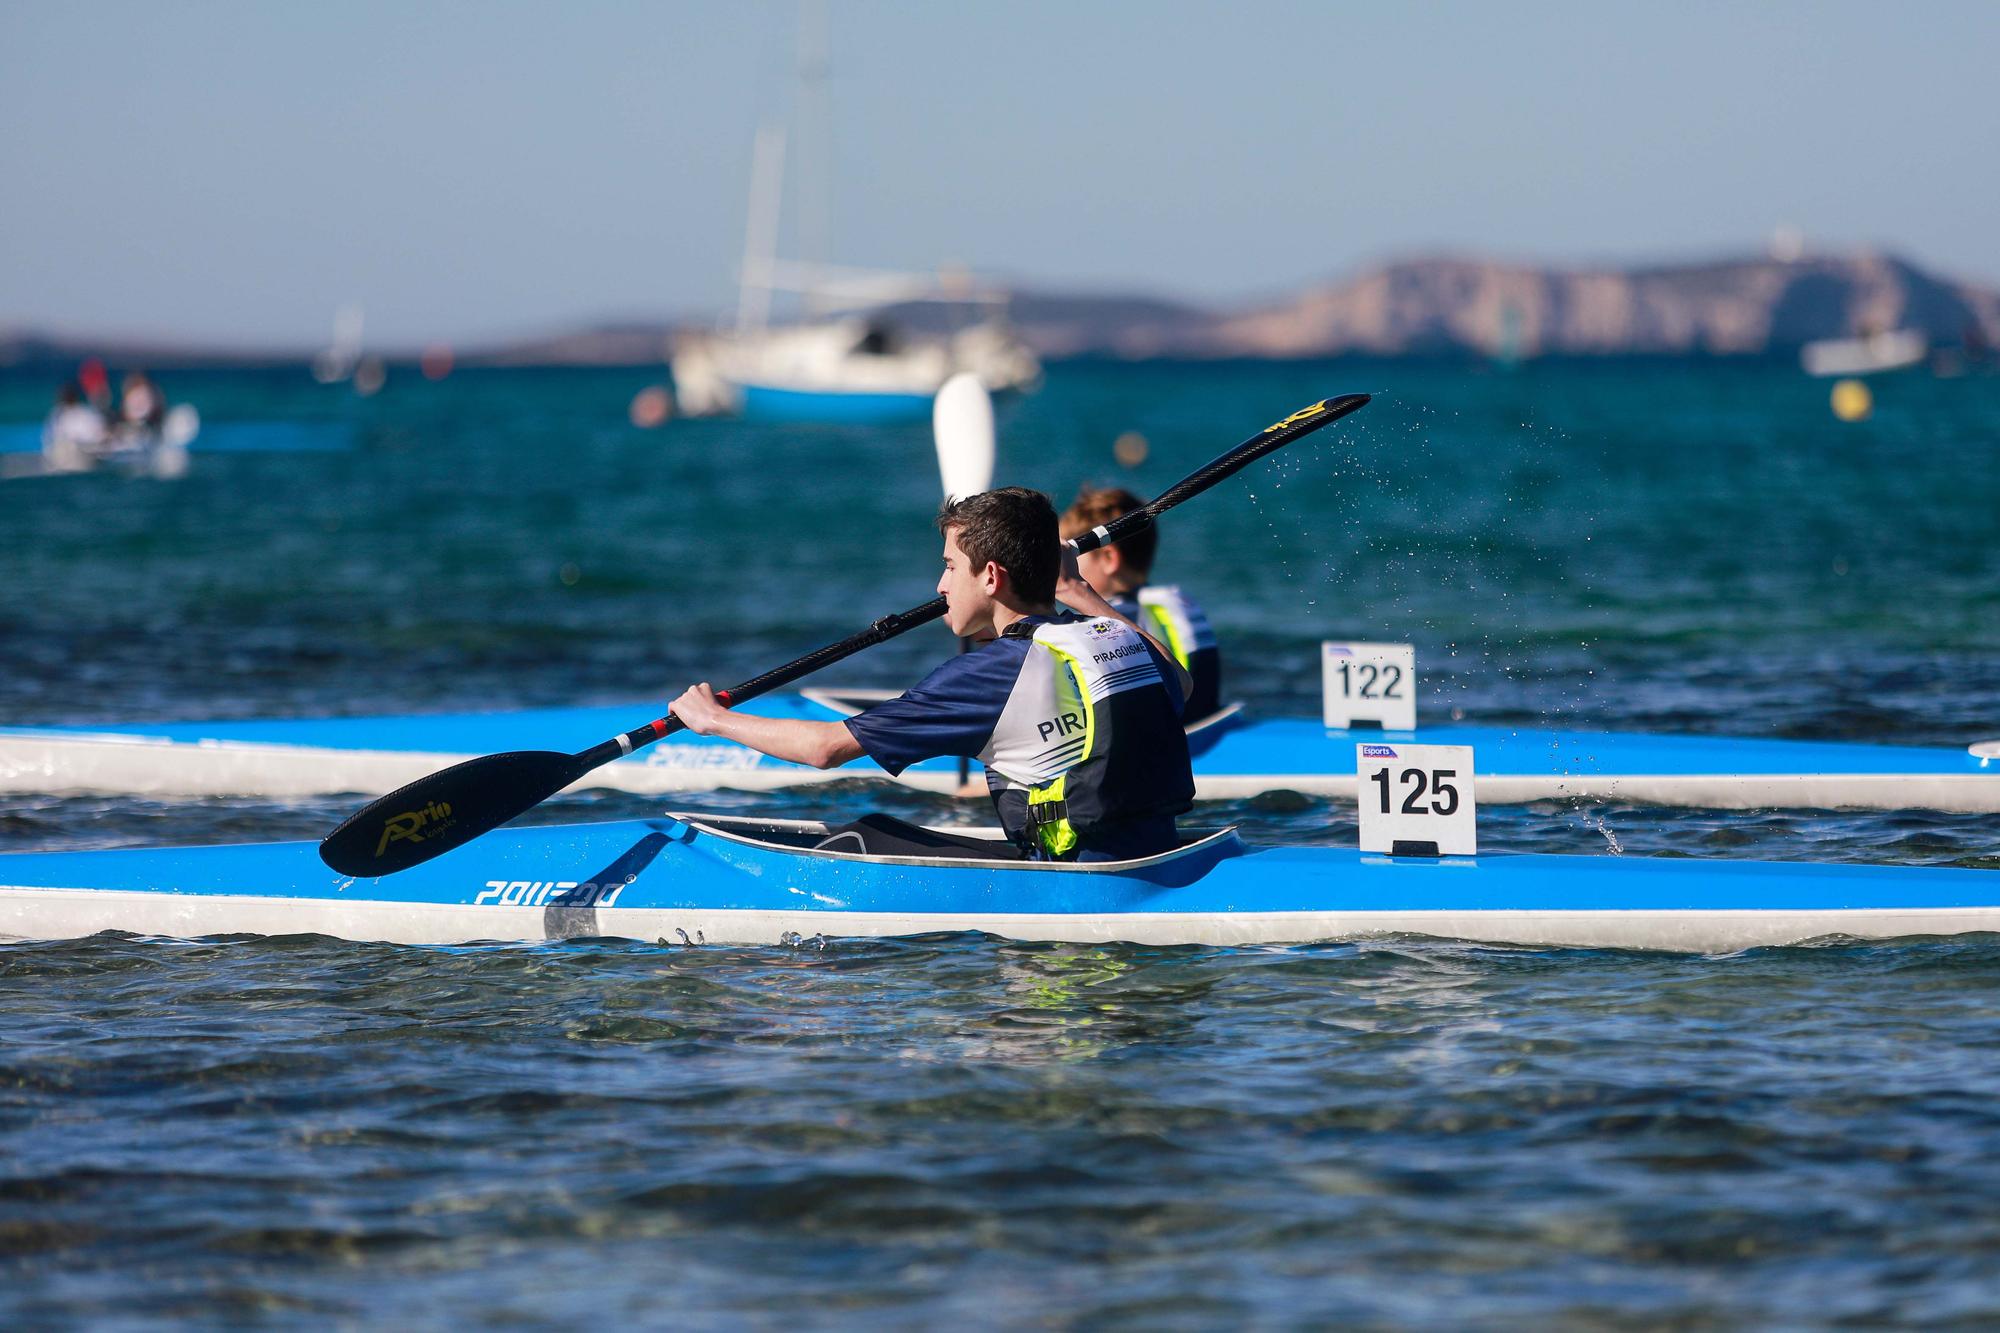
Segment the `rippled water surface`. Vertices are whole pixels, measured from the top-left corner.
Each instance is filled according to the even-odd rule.
[[[511,950],[396,949],[299,938],[172,944],[115,939],[0,949],[8,1037],[1,1052],[3,1307],[14,1319],[182,1316],[671,1323],[771,1319],[1180,1326],[1244,1322],[1779,1324],[1999,1318],[1994,999],[2000,956],[1991,942],[1799,949],[1710,960],[1389,942],[1261,952],[1046,946],[941,937],[787,950],[672,949],[603,943]]]
[[[1776,950],[1722,958],[1491,949],[1412,939],[1267,951],[1036,946],[958,936],[750,951],[589,941],[534,949],[406,949],[299,938],[171,942],[118,938],[0,946],[0,1319],[11,1325],[194,1322],[1097,1324],[1155,1327],[1264,1323],[1635,1326],[1989,1323],[2000,1317],[1995,940],[1986,937]],[[1273,713],[1315,711],[1319,638],[1390,637],[1418,645],[1424,717],[1953,745],[2000,733],[2000,379],[1884,379],[1871,422],[1835,424],[1820,385],[1781,367],[1547,367],[1515,374],[1338,364],[1193,368],[1057,366],[1044,392],[1003,412],[999,477],[1065,493],[1085,475],[1156,491],[1264,424],[1329,393],[1376,391],[1367,411],[1170,517],[1161,570],[1199,593],[1227,640],[1234,693]],[[0,724],[665,700],[690,678],[741,679],[930,595],[936,479],[927,432],[623,423],[644,372],[472,372],[432,385],[404,375],[368,402],[278,372],[165,377],[228,441],[170,486],[93,477],[0,483]],[[1717,812],[1552,806],[1482,812],[1483,847],[1997,867],[1993,819],[1923,813]],[[0,794],[0,849],[314,837],[352,800],[184,802]],[[715,795],[725,810],[970,818],[935,798],[853,784],[813,794]],[[1352,843],[1352,809],[1283,794],[1204,809],[1266,840]],[[948,649],[941,632],[913,634],[840,668],[842,682],[900,686]],[[638,797],[588,793],[545,806],[537,819],[617,818],[653,808]],[[15,371],[0,379],[0,419],[33,418],[53,386]],[[1136,473],[1111,462],[1109,440],[1135,428],[1152,446]]]

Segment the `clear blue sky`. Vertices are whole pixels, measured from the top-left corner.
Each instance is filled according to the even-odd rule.
[[[830,7],[833,259],[916,268],[957,260],[1026,283],[1239,301],[1279,294],[1390,255],[1440,248],[1560,261],[1647,260],[1750,250],[1786,221],[1826,245],[1884,244],[1961,277],[2000,281],[2000,3],[1514,4],[1133,3],[834,2]],[[371,343],[499,337],[613,317],[687,315],[731,304],[754,129],[790,108],[798,12],[791,0],[703,4],[0,2],[0,323],[298,344],[323,339],[338,301],[365,303]]]

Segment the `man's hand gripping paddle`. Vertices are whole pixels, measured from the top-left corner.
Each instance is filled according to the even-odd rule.
[[[671,714],[572,755],[548,751],[511,752],[468,760],[420,779],[362,808],[331,832],[319,847],[325,864],[345,876],[377,877],[408,869],[457,848],[529,810],[601,766],[684,728]],[[1264,456],[1365,406],[1370,396],[1356,394],[1317,402],[1258,433],[1176,484],[1147,505],[1070,541],[1079,554],[1116,542],[1151,525],[1164,512],[1205,491]],[[864,630],[716,695],[725,705],[735,706],[945,615],[945,598],[941,598],[878,620]]]

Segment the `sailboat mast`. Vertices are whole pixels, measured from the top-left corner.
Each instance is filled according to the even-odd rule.
[[[785,148],[784,131],[777,126],[765,126],[757,132],[753,152],[751,190],[739,289],[738,333],[760,330],[768,324],[772,304]]]
[[[799,252],[804,272],[804,303],[807,316],[820,316],[828,309],[821,294],[830,247],[831,144],[827,86],[829,58],[828,19],[824,0],[801,0],[799,38],[799,84],[797,114],[799,145],[800,208],[799,213]]]

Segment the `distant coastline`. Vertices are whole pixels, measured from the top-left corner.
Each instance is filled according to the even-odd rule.
[[[1018,333],[1045,359],[1179,360],[1304,359],[1350,356],[1393,359],[1756,358],[1793,355],[1807,341],[1902,328],[1919,329],[1937,346],[2000,346],[2000,290],[1947,279],[1893,254],[1861,252],[1613,268],[1556,267],[1447,255],[1418,257],[1377,265],[1271,303],[1222,310],[1150,296],[1014,290],[1009,315]],[[163,338],[136,340],[0,326],[0,368],[60,367],[92,354],[115,364],[179,367],[303,365],[316,348],[224,346]],[[674,337],[697,321],[622,321],[455,351],[460,366],[645,366],[663,363]],[[917,326],[939,317],[935,308],[918,306],[884,311],[886,317]],[[418,360],[420,348],[373,349],[392,363]]]

